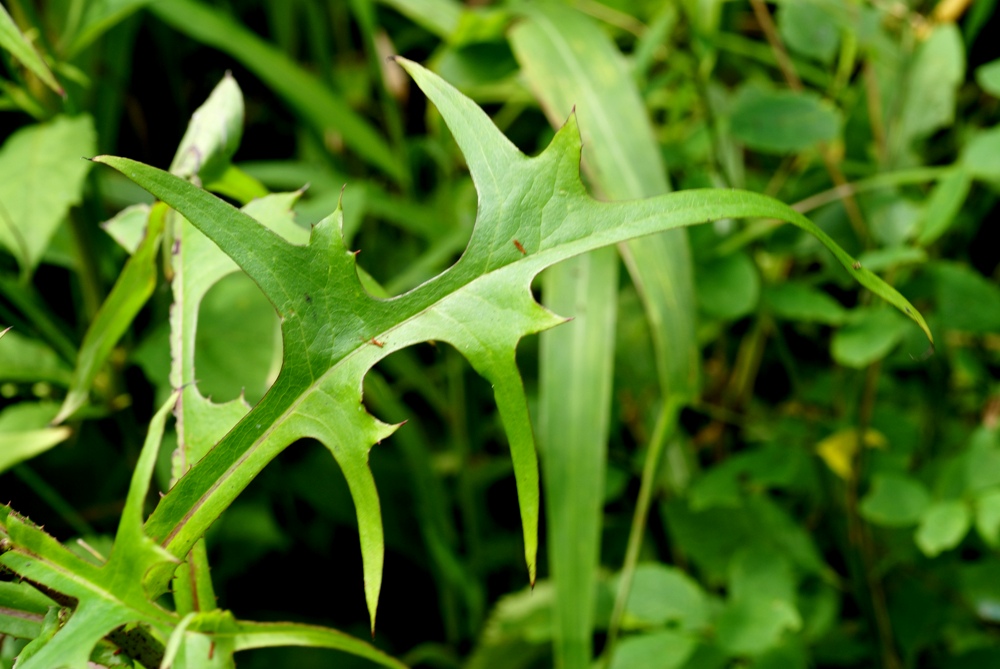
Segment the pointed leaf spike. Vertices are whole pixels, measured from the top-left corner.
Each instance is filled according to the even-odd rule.
[[[481,201],[488,197],[495,198],[502,194],[501,184],[516,164],[527,159],[495,125],[485,112],[465,95],[456,95],[455,89],[438,76],[415,62],[396,56],[394,60],[406,70],[439,111],[465,157]]]
[[[179,211],[236,262],[258,285],[265,294],[281,312],[286,308],[288,294],[282,278],[288,273],[281,271],[298,263],[302,248],[291,244],[249,216],[209,193],[186,181],[177,178],[163,171],[129,159],[104,155],[95,157],[94,161],[111,166],[158,198]]]
[[[129,491],[122,514],[116,539],[116,546],[121,542],[138,540],[143,537],[143,509],[160,447],[167,418],[173,410],[180,395],[179,391],[175,391],[155,414],[152,420],[129,486]],[[170,554],[164,551],[164,557],[173,558]]]

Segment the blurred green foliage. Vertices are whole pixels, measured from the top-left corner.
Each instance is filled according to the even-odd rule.
[[[71,546],[79,536],[99,552],[113,534],[150,417],[169,393],[170,287],[160,261],[171,249],[149,247],[160,274],[148,297],[119,307],[117,323],[91,332],[140,238],[119,210],[150,205],[150,197],[108,169],[94,170],[80,157],[109,152],[167,168],[192,114],[230,70],[247,100],[236,172],[203,173],[208,185],[235,202],[310,185],[294,205],[299,226],[317,222],[343,201],[345,235],[362,268],[392,295],[409,290],[453,264],[470,236],[478,202],[460,153],[438,114],[387,56],[396,53],[424,63],[485,107],[497,125],[527,154],[542,149],[575,103],[584,137],[584,171],[593,193],[617,200],[691,187],[747,188],[794,204],[863,264],[895,286],[926,315],[938,347],[933,352],[913,325],[862,290],[813,238],[768,220],[719,221],[692,229],[669,264],[643,240],[576,272],[593,272],[581,351],[528,338],[517,351],[540,439],[543,475],[548,452],[578,454],[580,465],[545,481],[544,539],[537,586],[528,592],[509,455],[490,389],[451,347],[423,345],[391,355],[365,378],[365,403],[381,420],[408,423],[371,454],[381,495],[387,552],[376,645],[414,667],[588,667],[593,657],[615,668],[810,667],[985,667],[1000,663],[1000,287],[1000,205],[1000,25],[995,0],[962,2],[587,0],[565,3],[414,1],[7,0],[0,16],[0,135],[0,323],[14,327],[0,343],[0,498]],[[243,618],[314,622],[366,637],[368,624],[354,510],[343,476],[317,443],[301,442],[269,465],[211,530],[205,543],[218,603]],[[280,365],[276,319],[256,285],[235,273],[212,288],[201,304],[195,354],[199,390],[220,401],[261,398]],[[0,576],[0,594],[33,614],[28,624],[1,619],[0,667],[55,623],[42,601]],[[329,666],[328,651],[295,648],[241,652],[239,666]],[[582,436],[561,444],[557,410],[578,402]],[[174,432],[168,429],[154,485],[167,489]],[[74,390],[80,406],[64,426],[49,423]],[[538,282],[546,305],[560,284],[554,275]],[[99,366],[84,370],[85,352],[100,350]],[[342,655],[337,666],[364,666],[364,660]]]

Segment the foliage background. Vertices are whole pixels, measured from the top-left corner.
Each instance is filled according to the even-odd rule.
[[[584,40],[583,54],[619,50],[651,124],[654,151],[629,166],[639,174],[666,168],[664,185],[750,188],[796,204],[847,249],[896,286],[927,315],[939,346],[928,358],[919,332],[857,290],[809,238],[762,221],[718,223],[690,230],[695,303],[669,314],[694,332],[696,347],[670,352],[701,372],[674,424],[669,420],[653,341],[659,337],[626,270],[612,275],[616,307],[604,324],[615,332],[606,445],[579,455],[601,464],[557,493],[603,502],[578,522],[601,528],[593,644],[595,657],[617,636],[614,667],[814,666],[983,667],[1000,662],[996,625],[1000,617],[1000,401],[996,379],[1000,346],[1000,251],[995,222],[1000,171],[1000,66],[994,1],[954,2],[587,2],[556,12],[557,41]],[[413,287],[455,261],[470,233],[477,200],[459,154],[436,113],[385,57],[394,52],[425,63],[483,105],[522,151],[540,151],[563,116],[558,87],[595,85],[604,69],[563,72],[524,33],[521,3],[465,6],[450,2],[72,2],[3,4],[48,59],[67,96],[61,99],[5,54],[0,197],[15,222],[26,192],[66,200],[31,230],[52,229],[28,254],[9,231],[0,236],[0,320],[15,327],[0,346],[0,438],[44,430],[53,448],[0,474],[0,495],[62,540],[85,534],[93,546],[114,530],[147,422],[166,392],[168,284],[162,279],[94,384],[89,405],[64,428],[46,427],[67,392],[80,341],[128,255],[97,224],[148,196],[104,170],[88,170],[78,156],[112,152],[166,168],[190,117],[228,70],[246,96],[246,123],[236,163],[275,192],[310,185],[297,208],[300,223],[315,222],[334,208],[342,186],[349,244],[362,250],[358,262],[393,294]],[[414,666],[534,667],[587,664],[592,637],[573,638],[564,614],[588,604],[552,590],[548,550],[541,551],[539,585],[528,595],[509,457],[489,388],[451,348],[424,346],[386,359],[366,381],[366,401],[379,418],[409,423],[372,452],[372,465],[381,493],[388,548],[376,643]],[[342,475],[319,445],[302,442],[270,464],[208,536],[219,604],[245,618],[315,621],[365,637],[367,622],[353,508]],[[213,289],[202,307],[198,346],[199,389],[216,400],[261,397],[277,369],[276,322],[266,301],[245,277],[233,276]],[[651,499],[630,603],[609,634],[617,576],[625,558],[645,465]],[[629,101],[620,95],[576,99],[585,136],[585,161],[603,145],[588,136],[587,113],[623,118]],[[299,649],[248,653],[239,666],[328,666],[327,654]],[[539,343],[522,341],[518,358],[532,398],[538,397]],[[642,145],[644,129],[625,123],[610,130],[603,146]],[[62,126],[50,145],[17,145],[15,131]],[[377,138],[338,127],[343,102]],[[571,548],[567,559],[589,579],[587,548]],[[579,386],[585,407],[604,404],[597,387]],[[608,176],[589,167],[594,190],[609,193]],[[557,495],[546,480],[546,509],[557,514]],[[30,190],[17,180],[38,173]]]

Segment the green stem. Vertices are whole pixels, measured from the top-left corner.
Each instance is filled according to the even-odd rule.
[[[604,651],[603,666],[609,668],[625,610],[648,518],[651,502],[656,484],[656,478],[665,445],[674,434],[676,430],[679,413],[684,404],[680,398],[671,398],[664,402],[657,420],[644,463],[637,505],[634,513],[624,560],[608,631],[607,641]]]

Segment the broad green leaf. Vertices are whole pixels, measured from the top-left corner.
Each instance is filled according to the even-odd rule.
[[[764,152],[783,153],[800,151],[811,147],[818,143],[835,139],[840,131],[841,120],[839,113],[814,93],[806,91],[770,90],[751,85],[742,87],[733,101],[730,113],[730,130],[735,138],[743,142],[750,148]]]
[[[905,333],[906,322],[893,311],[879,308],[860,308],[850,315],[848,324],[836,332],[831,343],[831,354],[838,363],[852,368],[862,368],[885,357],[902,340]]]
[[[823,3],[803,0],[782,4],[777,14],[778,29],[786,45],[794,51],[817,60],[826,65],[830,65],[837,53],[840,40],[840,27],[837,22],[835,14],[829,11],[829,7]]]
[[[763,301],[776,316],[786,320],[823,323],[829,325],[838,325],[844,323],[846,311],[842,305],[827,294],[798,281],[791,281],[768,287],[763,292]]]
[[[987,279],[966,265],[946,262],[936,262],[931,269],[934,282],[934,294],[938,307],[938,314],[942,326],[948,329],[976,333],[988,333],[1000,330],[1000,289],[995,282]]]
[[[716,624],[717,639],[720,646],[733,655],[756,655],[772,649],[780,643],[785,633],[799,630],[802,625],[801,617],[792,603],[782,599],[772,600],[737,600],[729,603],[719,615]]]
[[[966,503],[961,500],[948,500],[936,502],[926,509],[922,515],[915,536],[915,540],[918,546],[927,557],[934,557],[943,552],[957,546],[968,532],[972,520],[970,510]]]
[[[0,345],[0,380],[6,381],[23,382],[43,381],[62,386],[69,386],[71,378],[71,370],[55,351],[39,341],[21,335],[16,331],[8,332]]]
[[[0,241],[17,259],[23,274],[30,274],[39,262],[55,231],[73,205],[80,201],[84,178],[90,168],[90,162],[81,159],[95,154],[96,138],[91,117],[82,115],[73,118],[61,116],[48,123],[28,126],[10,135],[0,150]]]
[[[611,669],[675,669],[683,666],[693,654],[698,643],[696,637],[673,630],[660,630],[646,634],[626,638],[617,645],[610,665]]]
[[[904,527],[916,524],[930,505],[930,497],[925,487],[918,481],[905,475],[895,474],[881,474],[874,477],[871,489],[863,498],[859,507],[862,517],[875,524],[891,527]]]
[[[1000,58],[980,66],[976,69],[975,76],[976,81],[984,91],[996,97],[1000,98]]]
[[[49,423],[55,413],[55,406],[49,403],[28,403],[24,402],[7,407],[0,414],[0,473],[53,447],[71,436],[71,430],[67,427],[49,427]],[[0,345],[0,349],[5,347],[9,334]]]
[[[910,63],[896,138],[901,148],[905,148],[912,140],[924,137],[939,128],[950,125],[954,119],[957,90],[965,77],[965,51],[960,31],[953,22],[936,26],[929,38],[918,47]]]
[[[679,569],[666,565],[652,563],[637,565],[626,608],[627,618],[622,624],[626,627],[651,627],[668,625],[676,623],[681,629],[695,631],[707,625],[709,613],[707,597],[696,581]]]
[[[115,345],[127,330],[152,293],[156,283],[156,262],[166,209],[161,206],[152,210],[148,219],[146,235],[135,252],[127,262],[114,286],[89,327],[81,346],[69,391],[54,422],[63,422],[86,402],[89,391],[101,369],[107,361]]]
[[[1000,182],[1000,125],[987,130],[981,131],[973,135],[963,148],[961,155],[961,164],[968,173],[975,178],[993,182]]]
[[[224,402],[243,397],[251,406],[260,400],[277,374],[280,361],[280,338],[279,323],[270,304],[260,292],[259,288],[243,274],[232,274],[219,281],[205,296],[200,306],[195,345],[196,349],[195,360],[198,392],[216,402]]]
[[[964,170],[957,169],[945,175],[932,190],[925,207],[919,229],[918,243],[922,246],[926,246],[934,242],[945,233],[955,220],[965,201],[971,188],[972,182],[970,175]]]
[[[870,228],[876,241],[883,246],[889,247],[904,245],[916,232],[922,212],[920,207],[914,200],[904,197],[900,194],[891,190],[869,195],[865,200],[870,216]]]
[[[760,281],[757,269],[748,255],[742,252],[737,252],[699,264],[696,269],[697,302],[701,310],[711,316],[723,319],[737,319],[750,313],[756,308],[760,293]]]
[[[997,547],[1000,543],[1000,489],[992,489],[978,496],[975,501],[975,526],[980,537],[991,547]]]
[[[66,95],[44,61],[31,43],[20,30],[6,9],[0,4],[0,47],[8,51],[40,79],[46,85],[60,95]]]
[[[732,557],[729,569],[729,577],[728,594],[730,599],[740,601],[783,601],[794,603],[796,585],[792,566],[787,557],[766,549],[751,547],[742,550]]]
[[[962,494],[980,495],[986,490],[995,488],[1000,485],[1000,445],[996,429],[991,429],[985,426],[979,426],[969,440],[962,456],[964,462],[965,476],[964,487]]]
[[[395,156],[384,138],[360,115],[350,108],[345,100],[295,63],[283,52],[260,38],[221,11],[194,0],[159,0],[150,5],[150,11],[177,30],[196,40],[225,52],[239,61],[262,80],[310,123],[322,136],[336,131],[347,146],[387,174],[399,181],[405,178],[403,163]]]
[[[370,367],[394,351],[428,340],[451,343],[492,386],[510,445],[518,487],[529,576],[534,570],[539,495],[536,457],[523,386],[514,359],[519,338],[565,322],[533,301],[529,286],[538,272],[565,259],[637,236],[721,218],[768,217],[785,220],[816,235],[859,282],[907,312],[927,332],[925,322],[901,295],[868,271],[853,268],[853,259],[810,221],[771,198],[747,192],[724,190],[685,191],[644,200],[604,203],[590,198],[579,179],[580,137],[573,115],[545,151],[533,159],[523,155],[499,132],[482,110],[431,72],[408,60],[398,60],[437,106],[466,157],[480,196],[477,222],[466,251],[453,267],[412,291],[390,299],[373,298],[364,290],[356,272],[355,254],[344,247],[339,230],[339,211],[314,227],[307,246],[292,245],[244,213],[182,179],[127,159],[102,155],[98,160],[115,168],[176,209],[225,251],[261,288],[281,315],[285,365],[268,394],[163,497],[147,524],[147,532],[175,555],[183,556],[255,475],[288,444],[307,436],[325,443],[343,471],[355,503],[361,539],[366,595],[373,619],[381,581],[383,541],[378,499],[367,462],[369,449],[397,429],[369,415],[361,402],[362,379]],[[160,573],[149,586],[160,592],[167,582]]]

